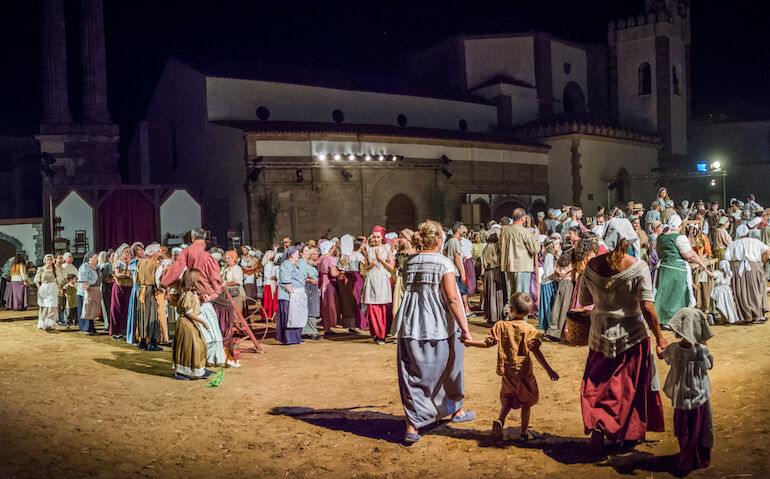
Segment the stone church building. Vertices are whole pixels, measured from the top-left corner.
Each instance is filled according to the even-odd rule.
[[[479,222],[511,214],[516,205],[542,211],[547,205],[578,204],[591,213],[597,205],[652,197],[655,167],[685,159],[690,92],[689,59],[690,39],[689,2],[647,1],[643,14],[609,23],[607,45],[577,44],[540,32],[456,36],[404,58],[404,76],[363,75],[222,59],[176,57],[168,60],[142,123],[132,141],[130,160],[133,183],[172,182],[199,185],[205,193],[203,220],[217,237],[241,237],[256,244],[275,234],[306,238],[323,234],[362,233],[379,223],[391,231],[430,218]]]

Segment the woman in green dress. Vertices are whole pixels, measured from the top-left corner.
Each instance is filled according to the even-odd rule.
[[[659,259],[655,282],[657,290],[655,301],[655,307],[661,325],[665,325],[682,308],[695,306],[692,282],[692,274],[688,261],[691,261],[698,265],[713,279],[713,273],[709,271],[699,256],[692,248],[687,236],[680,234],[682,220],[677,214],[669,218],[666,229],[663,234],[657,237],[656,248]]]

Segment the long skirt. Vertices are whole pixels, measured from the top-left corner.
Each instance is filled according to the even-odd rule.
[[[109,317],[109,321],[110,327],[109,334],[114,336],[126,334],[127,321],[129,310],[130,297],[132,290],[132,286],[120,286],[116,281],[112,288],[112,297],[110,302]]]
[[[392,320],[392,303],[388,303],[386,304],[368,304],[367,307],[366,315],[369,326],[370,334],[373,338],[384,339],[389,331],[388,329],[388,325]]]
[[[340,280],[337,282],[338,286],[339,302],[343,326],[347,328],[356,327],[363,329],[367,329],[367,321],[361,309],[361,292],[364,282],[363,278],[358,271],[349,271],[344,273],[345,280]]]
[[[38,289],[38,304],[39,308],[38,315],[38,328],[46,331],[55,329],[58,313],[58,289],[56,284],[51,281],[46,283],[42,283]]]
[[[233,360],[238,360],[240,356],[237,339],[235,336],[235,327],[233,323],[236,318],[236,314],[232,304],[223,290],[219,295],[212,303],[218,319],[220,330],[222,335],[224,348],[228,359]]]
[[[539,322],[539,330],[547,331],[550,327],[551,319],[551,313],[553,306],[554,300],[556,296],[559,282],[555,281],[550,282],[541,286],[540,291],[540,307],[538,312]]]
[[[564,329],[566,323],[567,313],[570,309],[570,305],[574,288],[574,283],[571,279],[567,278],[559,280],[552,307],[549,326],[545,334],[556,339],[561,339]]]
[[[205,341],[201,329],[206,329],[186,317],[182,316],[177,320],[175,336],[172,347],[172,368],[178,374],[192,378],[201,378],[205,372],[207,350]]]
[[[6,308],[10,310],[13,309],[22,309],[28,307],[28,288],[23,281],[11,281],[6,304]]]
[[[403,277],[400,273],[396,275],[393,287],[392,300],[392,307],[394,316],[396,315],[400,307],[405,291],[405,282]]]
[[[317,284],[305,283],[305,290],[307,297],[308,313],[308,317],[316,318],[321,316],[321,293],[319,288]]]
[[[135,326],[135,335],[143,340],[159,340],[161,336],[160,333],[160,324],[158,314],[158,304],[155,295],[155,287],[151,285],[143,285],[139,288],[136,304],[136,309],[134,318]]]
[[[108,330],[109,326],[109,320],[110,304],[112,296],[112,290],[114,282],[108,283],[102,283],[101,290],[102,288],[102,318],[105,324],[105,330]]]
[[[468,297],[472,296],[476,291],[476,279],[475,266],[472,258],[466,258],[463,263],[466,275],[466,284],[468,288]]]
[[[302,342],[301,336],[302,328],[289,328],[287,327],[289,316],[289,300],[278,300],[278,306],[276,322],[276,340],[285,344],[298,344]]]
[[[133,344],[134,340],[135,328],[135,324],[134,320],[137,298],[139,287],[137,284],[133,284],[130,295],[129,300],[129,304],[127,316],[126,337],[126,343]]]
[[[219,366],[225,363],[225,355],[222,337],[216,312],[211,302],[201,304],[201,318],[209,325],[208,329],[202,327],[200,331],[206,344],[206,364],[210,366]]]
[[[333,284],[330,282],[324,286],[324,287],[321,291],[320,311],[324,329],[325,332],[329,332],[332,328],[337,326],[339,315],[338,316],[337,293]]]
[[[712,414],[710,400],[696,409],[689,410],[674,409],[674,433],[678,440],[680,448],[677,470],[684,472],[688,472],[695,469],[708,467],[711,455],[711,449],[714,445]]]
[[[397,346],[398,378],[400,394],[406,417],[411,424],[418,428],[426,426],[455,413],[463,407],[464,393],[464,347],[460,340],[460,332],[455,332],[450,338],[439,340],[417,340],[406,338],[399,339]]]
[[[503,318],[505,305],[506,301],[504,295],[505,282],[499,267],[495,268],[486,269],[483,278],[484,284],[484,288],[483,292],[484,296],[483,302],[484,306],[484,316],[487,322],[495,323]]]
[[[79,330],[84,332],[95,333],[94,320],[100,315],[102,304],[102,294],[100,286],[88,286],[83,297],[83,304],[80,318],[79,319]]]
[[[156,290],[155,295],[156,302],[158,306],[158,318],[160,329],[160,342],[168,342],[169,340],[168,318],[166,304],[167,306],[166,294],[161,290]]]
[[[767,295],[763,266],[762,262],[750,262],[751,270],[745,269],[742,276],[739,273],[740,261],[730,261],[733,274],[731,284],[735,298],[736,310],[741,321],[746,322],[753,322],[762,318],[769,309]]]
[[[263,295],[263,306],[266,314],[268,318],[272,318],[277,310],[277,288],[274,289],[271,285],[265,285]]]
[[[597,428],[602,430],[606,439],[611,443],[616,443],[622,440],[643,440],[647,431],[660,432],[664,430],[663,410],[659,392],[651,390],[652,363],[650,339],[648,338],[626,350],[614,358],[608,358],[599,352],[589,350],[581,388],[581,404],[583,420],[586,434]]]
[[[672,266],[662,263],[658,265],[657,278],[657,292],[654,303],[658,316],[660,325],[666,325],[676,313],[683,308],[688,307],[690,300],[690,293],[687,278],[687,272],[684,267]]]

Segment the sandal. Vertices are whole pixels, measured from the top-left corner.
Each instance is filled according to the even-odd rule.
[[[465,414],[462,416],[453,415],[452,419],[451,420],[452,423],[459,423],[471,421],[476,418],[475,412],[471,411],[465,411]]]
[[[524,432],[526,433],[520,435],[520,440],[525,441],[533,440],[536,439],[535,435],[529,431]]]
[[[412,444],[418,442],[421,438],[422,437],[418,434],[414,433],[406,433],[404,439],[404,443],[407,444]]]

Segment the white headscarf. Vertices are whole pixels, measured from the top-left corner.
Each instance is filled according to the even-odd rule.
[[[674,215],[669,218],[667,222],[667,226],[669,226],[669,229],[674,230],[678,229],[682,225],[682,221],[681,217],[677,215]]]
[[[603,240],[606,246],[609,250],[614,251],[618,244],[624,239],[633,247],[637,258],[640,257],[639,239],[630,221],[625,218],[613,218],[605,224],[605,228]]]
[[[719,268],[723,273],[725,277],[726,278],[730,278],[732,274],[730,262],[727,260],[722,259],[719,263]]]
[[[749,230],[748,226],[746,224],[742,224],[736,228],[736,237],[738,238],[742,238],[748,236]]]
[[[330,249],[331,250],[335,243],[333,241],[325,240],[319,244],[319,250],[321,255],[325,255],[329,253]]]
[[[488,233],[488,235],[490,235],[494,233],[498,234],[498,237],[500,234],[502,229],[500,225],[498,224],[494,224],[489,228]]]
[[[398,237],[397,233],[393,232],[389,232],[383,237],[387,240],[392,240],[397,238]]]
[[[352,236],[346,233],[340,240],[340,251],[342,255],[349,256],[353,253],[354,244],[354,240]]]
[[[182,250],[180,247],[173,247],[171,251],[173,255],[175,252],[177,255],[181,254]]]
[[[272,261],[273,257],[274,258],[276,254],[272,249],[267,251],[264,255],[262,259],[262,263],[264,267],[265,266]]]
[[[146,256],[152,256],[161,252],[161,248],[160,244],[156,243],[152,243],[145,248],[145,252]]]
[[[221,261],[223,257],[222,254],[217,251],[214,252],[210,255],[218,262],[220,262]]]

